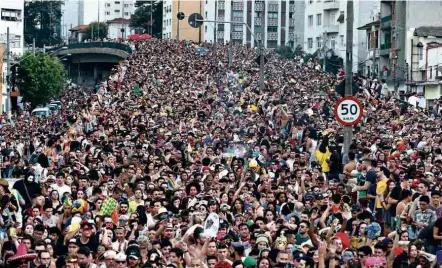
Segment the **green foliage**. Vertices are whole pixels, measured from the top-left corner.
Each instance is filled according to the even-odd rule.
[[[152,30],[152,36],[158,38],[162,38],[162,23],[163,1],[158,1],[154,2],[148,1],[137,1],[140,2],[139,5],[134,14],[131,15],[131,19],[130,26],[132,28],[137,28],[142,30],[142,33],[149,33],[149,35]],[[150,21],[151,15],[152,10],[152,18],[153,22]]]
[[[287,46],[279,46],[276,50],[277,53],[282,57],[288,59],[294,59],[295,57],[295,55],[291,47]]]
[[[303,49],[301,45],[298,45],[295,49],[294,54],[297,56],[302,56],[306,53],[303,51]]]
[[[62,15],[61,10],[62,1],[26,1],[24,11],[24,35],[25,43],[29,44],[33,44],[33,38],[35,38],[37,48],[45,45],[49,46],[59,44],[62,42],[60,35],[61,30],[60,25]]]
[[[94,40],[98,38],[101,39],[106,38],[108,33],[108,26],[106,23],[102,22],[93,22],[89,24],[85,31],[83,35],[83,40],[88,39],[92,39]]]
[[[28,53],[23,56],[20,62],[17,75],[17,80],[18,86],[25,102],[30,102],[32,107],[45,103],[52,99],[56,99],[63,91],[63,86],[67,77],[67,73],[61,61],[56,58],[45,55],[41,53],[34,55]]]

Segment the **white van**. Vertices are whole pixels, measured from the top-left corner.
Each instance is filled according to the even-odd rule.
[[[51,114],[51,112],[49,108],[47,107],[43,107],[45,108],[37,108],[32,111],[31,116],[42,117],[49,117]]]
[[[51,100],[50,105],[57,105],[59,110],[60,108],[61,110],[62,104],[60,101],[52,101]]]

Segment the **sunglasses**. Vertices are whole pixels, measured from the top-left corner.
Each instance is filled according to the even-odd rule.
[[[114,261],[118,264],[122,264],[126,263],[126,261]]]

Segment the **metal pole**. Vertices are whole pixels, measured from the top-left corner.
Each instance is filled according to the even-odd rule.
[[[98,27],[97,32],[97,37],[99,40],[100,36],[100,32],[99,34],[100,26],[100,0],[98,0],[98,20],[97,29]]]
[[[35,38],[33,38],[33,55],[35,55]]]
[[[121,29],[122,29],[121,31],[122,35],[122,39],[124,39],[124,1],[122,1],[122,20]]]
[[[214,25],[214,41],[213,39],[214,45],[214,49],[216,55],[216,46],[217,40],[216,42],[217,34],[217,24],[215,21]],[[215,0],[215,20],[216,22],[217,20],[217,15],[218,11],[217,8],[218,0]]]
[[[352,96],[352,70],[353,40],[353,23],[354,19],[353,0],[347,0],[347,27],[346,62],[346,67],[345,90],[345,96]],[[343,162],[344,164],[348,162],[348,155],[350,146],[352,139],[352,130],[353,130],[352,126],[344,126],[344,141]]]
[[[179,41],[180,37],[180,20],[177,20],[177,38]],[[180,8],[181,0],[178,0],[178,13],[180,12]]]
[[[94,30],[93,23],[91,23],[91,40],[94,40]]]
[[[202,30],[200,26],[199,28],[199,36],[198,38],[200,44],[201,42],[201,36]],[[201,1],[203,0],[200,0],[199,3],[199,11],[200,15],[202,11],[202,3]]]
[[[153,13],[152,15],[153,11],[153,5],[152,0],[150,2],[150,34],[152,37],[153,27]]]
[[[10,80],[10,42],[9,37],[10,33],[9,31],[9,27],[7,27],[7,36],[6,45],[7,57],[6,66],[7,70],[6,74],[8,79]],[[9,85],[10,87],[10,81],[7,81],[7,85],[6,89],[7,95],[6,106],[7,118],[10,119],[10,90]]]

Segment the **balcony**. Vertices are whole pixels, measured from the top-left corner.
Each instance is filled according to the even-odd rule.
[[[278,33],[276,32],[269,32],[267,35],[267,40],[270,41],[277,41],[278,39]]]
[[[261,40],[261,36],[262,36],[261,32],[257,32],[256,34],[255,32],[255,37],[257,40]]]
[[[391,29],[391,25],[392,17],[391,15],[387,16],[386,16],[382,18],[381,19],[381,30],[383,30],[387,31]]]
[[[237,11],[242,11],[244,9],[244,5],[243,2],[233,2],[232,5],[232,10]]]
[[[268,26],[278,26],[278,19],[268,19],[267,24],[268,22]]]
[[[289,12],[295,12],[295,5],[291,4],[289,7]]]
[[[380,52],[378,48],[374,49],[370,49],[368,52],[369,59],[378,58],[379,58]]]
[[[234,31],[233,33],[232,31],[232,39],[237,40],[241,40],[243,37],[243,32],[238,32]]]
[[[225,21],[225,17],[223,16],[219,16],[218,19],[218,21]]]
[[[262,18],[254,18],[254,22],[256,23],[253,23],[257,26],[262,26]]]
[[[262,10],[263,12],[263,3],[255,3],[255,11],[261,12]]]
[[[294,27],[295,25],[295,19],[289,19],[289,27]]]
[[[291,41],[295,41],[295,37],[294,33],[289,33],[289,40]]]
[[[324,25],[323,28],[324,32],[329,33],[338,33],[339,31],[339,25]]]
[[[224,31],[217,31],[217,38],[219,39],[220,38],[224,38]]]
[[[218,5],[218,9],[221,10],[225,10],[225,2],[219,2]]]
[[[268,7],[268,12],[278,12],[279,6],[278,4],[269,4]]]
[[[241,24],[244,20],[244,18],[242,17],[232,17],[232,21],[235,22],[241,22]]]
[[[332,10],[339,9],[339,1],[333,0],[327,0],[325,1],[324,1],[323,5],[323,9],[326,10]]]
[[[389,56],[391,45],[391,43],[384,43],[386,44],[381,44],[381,48],[379,53],[381,57],[382,56]]]

